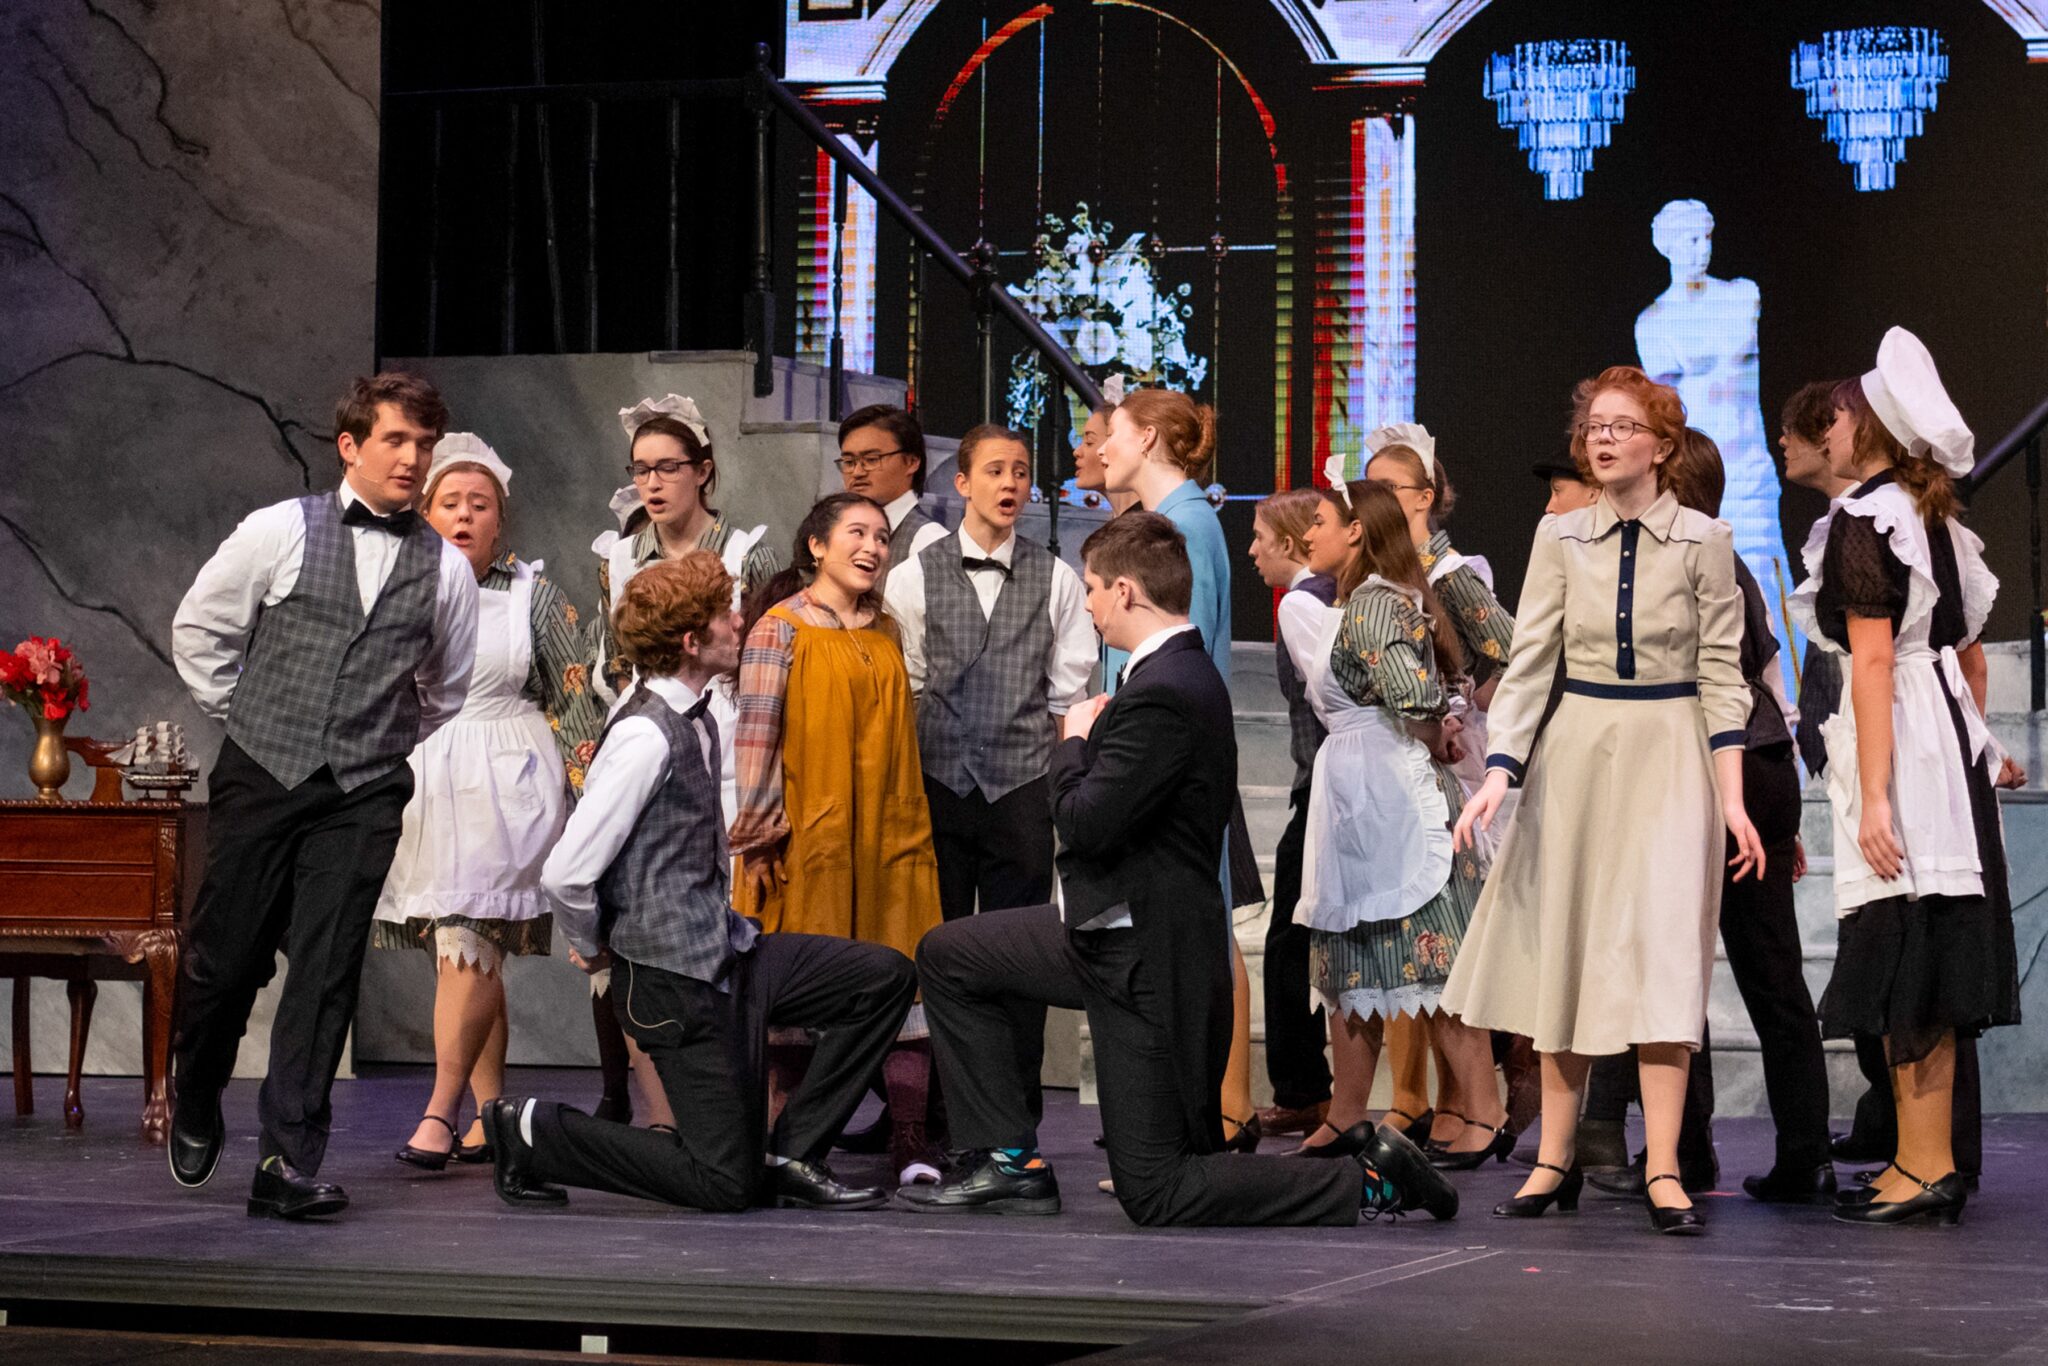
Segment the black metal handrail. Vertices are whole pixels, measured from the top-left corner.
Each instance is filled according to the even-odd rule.
[[[2041,403],[1978,462],[1962,482],[1966,493],[1974,494],[1990,476],[2023,452],[2029,503],[2029,532],[2031,591],[2029,629],[2029,710],[2039,712],[2048,709],[2048,638],[2043,635],[2048,622],[2044,617],[2043,531],[2041,513],[2043,431],[2048,431],[2048,398]]]

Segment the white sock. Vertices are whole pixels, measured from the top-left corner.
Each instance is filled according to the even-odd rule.
[[[521,1110],[519,1123],[520,1137],[530,1148],[533,1143],[532,1118],[537,1102],[537,1098],[529,1098]]]

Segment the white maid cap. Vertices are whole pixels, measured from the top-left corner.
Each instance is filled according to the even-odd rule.
[[[1435,445],[1434,439],[1425,426],[1410,421],[1380,427],[1368,434],[1364,442],[1368,457],[1391,445],[1403,445],[1415,451],[1422,462],[1426,476],[1433,481],[1436,475],[1434,451]]]
[[[1882,337],[1875,368],[1860,378],[1863,392],[1882,424],[1913,456],[1934,460],[1956,478],[1969,474],[1973,467],[1974,438],[1941,382],[1932,357],[1920,339],[1906,329],[1894,326]]]
[[[617,490],[611,498],[607,506],[617,520],[622,534],[632,529],[632,523],[635,517],[642,509],[642,502],[636,486],[629,484]]]
[[[473,432],[451,432],[443,435],[435,444],[433,457],[424,486],[431,486],[435,480],[448,466],[458,463],[472,463],[483,467],[491,472],[508,499],[512,472],[491,447]]]
[[[619,420],[629,440],[645,422],[656,417],[668,417],[680,422],[690,430],[702,446],[709,448],[711,444],[708,428],[693,398],[670,393],[659,399],[645,398],[632,407],[619,410]]]
[[[1348,510],[1351,506],[1351,500],[1345,472],[1345,457],[1340,453],[1332,453],[1326,461],[1323,470],[1329,490]]]

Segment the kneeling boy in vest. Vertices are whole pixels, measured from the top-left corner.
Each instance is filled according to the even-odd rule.
[[[1099,650],[1079,575],[1041,546],[1018,537],[1015,527],[1032,485],[1026,438],[1002,426],[983,424],[970,429],[959,444],[954,485],[966,502],[959,530],[907,558],[888,576],[887,610],[898,623],[911,687],[916,694],[919,747],[938,863],[942,914],[948,922],[981,911],[1042,904],[1051,896],[1054,843],[1048,772],[1057,718],[1082,699]]]
[[[886,1201],[886,1191],[840,1185],[821,1160],[858,1104],[906,1015],[916,988],[912,963],[893,949],[829,936],[765,933],[730,909],[729,858],[719,792],[721,734],[707,708],[710,688],[736,667],[741,642],[730,577],[714,553],[699,551],[644,569],[627,585],[614,612],[614,637],[640,675],[641,687],[612,715],[586,776],[583,796],[541,875],[578,967],[613,970],[610,997],[622,1027],[654,1062],[678,1123],[673,1134],[593,1118],[569,1106],[526,1099],[500,1099],[483,1110],[500,1196],[511,1204],[560,1204],[567,1197],[555,1182],[718,1211],[740,1210],[756,1203],[831,1209],[871,1208]],[[762,1046],[769,1025],[822,1029],[813,1064],[771,1131],[767,1128]]]

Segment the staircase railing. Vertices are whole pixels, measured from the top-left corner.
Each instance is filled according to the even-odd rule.
[[[1966,493],[1974,494],[1990,476],[2023,452],[2029,508],[2030,585],[2029,648],[2029,711],[2038,712],[2048,709],[2048,638],[2043,635],[2048,619],[2044,619],[2044,585],[2041,499],[2042,483],[2042,443],[2048,427],[2048,400],[2042,402],[1975,465],[1964,482]]]

